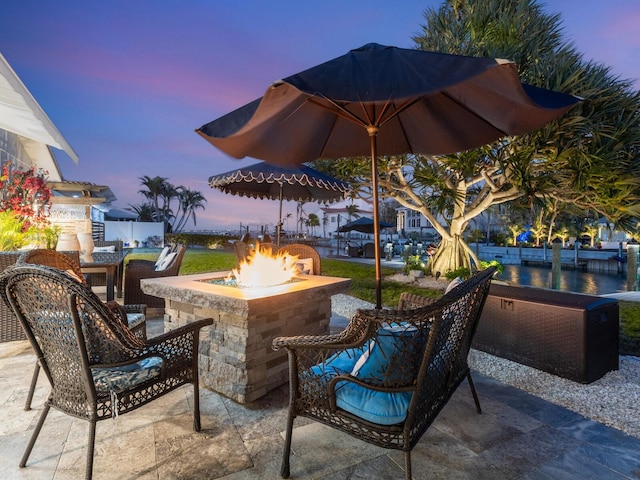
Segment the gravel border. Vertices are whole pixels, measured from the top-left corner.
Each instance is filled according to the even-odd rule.
[[[469,364],[471,369],[529,393],[578,413],[592,420],[617,429],[629,435],[640,438],[640,357],[628,356],[620,356],[619,370],[610,372],[598,380],[589,384],[582,384],[473,349],[469,356]],[[332,312],[349,319],[358,308],[373,308],[374,304],[343,294],[332,296]]]
[[[591,419],[640,439],[640,358],[632,356],[619,356],[619,370],[609,372],[601,378],[589,384],[583,384],[566,379],[483,352],[472,349],[469,356],[469,364],[471,369],[487,375],[502,382],[569,409]]]

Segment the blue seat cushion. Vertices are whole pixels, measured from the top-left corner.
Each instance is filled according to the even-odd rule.
[[[346,349],[336,353],[327,358],[324,362],[313,366],[311,369],[312,373],[318,376],[328,377],[325,379],[328,381],[336,375],[345,374],[349,374],[353,369],[355,364],[367,348],[366,343],[364,346],[356,348]]]
[[[421,357],[424,341],[415,335],[426,335],[426,331],[420,332],[415,326],[406,324],[391,324],[377,330],[376,338],[361,347],[342,351],[331,356],[326,361],[311,368],[312,372],[328,381],[336,375],[348,374],[366,381],[368,379],[378,384],[395,384],[404,385],[411,384],[415,378]],[[413,392],[381,392],[347,381],[341,381],[336,384],[336,406],[370,422],[382,425],[392,425],[401,423],[405,420]]]
[[[346,381],[342,382],[338,382],[336,386],[336,405],[340,408],[370,422],[382,425],[394,425],[403,422],[406,418],[409,405],[410,404],[413,392],[400,392],[390,393],[377,391]]]
[[[92,374],[96,390],[99,394],[123,391],[132,388],[157,376],[161,373],[163,361],[161,357],[147,357],[137,362],[123,366],[107,368],[92,368]]]
[[[384,381],[385,385],[396,384],[404,385],[412,383],[416,376],[422,350],[425,342],[415,337],[420,334],[416,326],[405,324],[393,324],[378,329],[375,339],[371,341],[354,367],[351,374],[356,377],[363,379],[374,379],[378,383]]]
[[[378,383],[406,385],[412,383],[416,376],[424,342],[417,338],[419,331],[416,326],[405,324],[394,324],[378,329],[375,340],[369,342],[350,374],[364,380],[370,379]],[[405,421],[413,392],[381,392],[346,381],[336,384],[336,405],[340,408],[368,421],[383,425],[393,425]]]

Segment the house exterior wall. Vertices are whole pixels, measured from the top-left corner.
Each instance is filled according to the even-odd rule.
[[[0,168],[7,164],[11,164],[15,167],[21,170],[25,170],[31,168],[32,166],[37,167],[37,160],[30,157],[19,137],[19,136],[8,131],[0,129]]]

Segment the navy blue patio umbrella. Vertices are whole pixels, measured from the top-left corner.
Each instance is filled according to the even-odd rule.
[[[331,203],[345,198],[349,190],[349,184],[304,165],[297,167],[288,168],[280,167],[262,162],[209,177],[209,186],[220,190],[226,193],[253,198],[279,200],[279,213],[276,236],[277,245],[279,245],[282,226],[282,200],[306,202]]]
[[[217,148],[236,158],[254,157],[276,165],[289,167],[316,160],[371,155],[371,164],[376,270],[376,306],[381,309],[381,282],[377,168],[377,155],[423,154],[434,155],[459,152],[484,145],[508,135],[518,135],[537,129],[566,112],[581,100],[577,97],[521,84],[516,64],[507,60],[453,55],[385,46],[372,43],[329,61],[273,83],[267,89],[263,97],[198,128],[196,132]]]
[[[338,232],[344,232],[357,231],[363,233],[373,234],[375,229],[374,224],[374,219],[367,217],[360,217],[338,228]],[[387,222],[379,221],[378,224],[379,229],[391,228],[396,226],[392,224]]]

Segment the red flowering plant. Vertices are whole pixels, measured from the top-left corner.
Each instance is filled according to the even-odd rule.
[[[50,202],[51,192],[46,183],[45,176],[47,172],[40,170],[36,173],[33,167],[25,171],[17,170],[10,170],[6,164],[2,170],[2,176],[0,176],[0,210],[12,210],[27,223],[26,228],[31,224],[38,225],[43,223],[47,224],[46,213]]]
[[[32,240],[39,241],[41,235],[51,228],[47,217],[50,204],[51,192],[46,183],[47,172],[40,170],[36,172],[33,167],[24,171],[10,168],[5,164],[2,169],[2,175],[0,175],[0,212],[20,222],[23,239],[25,244]]]

